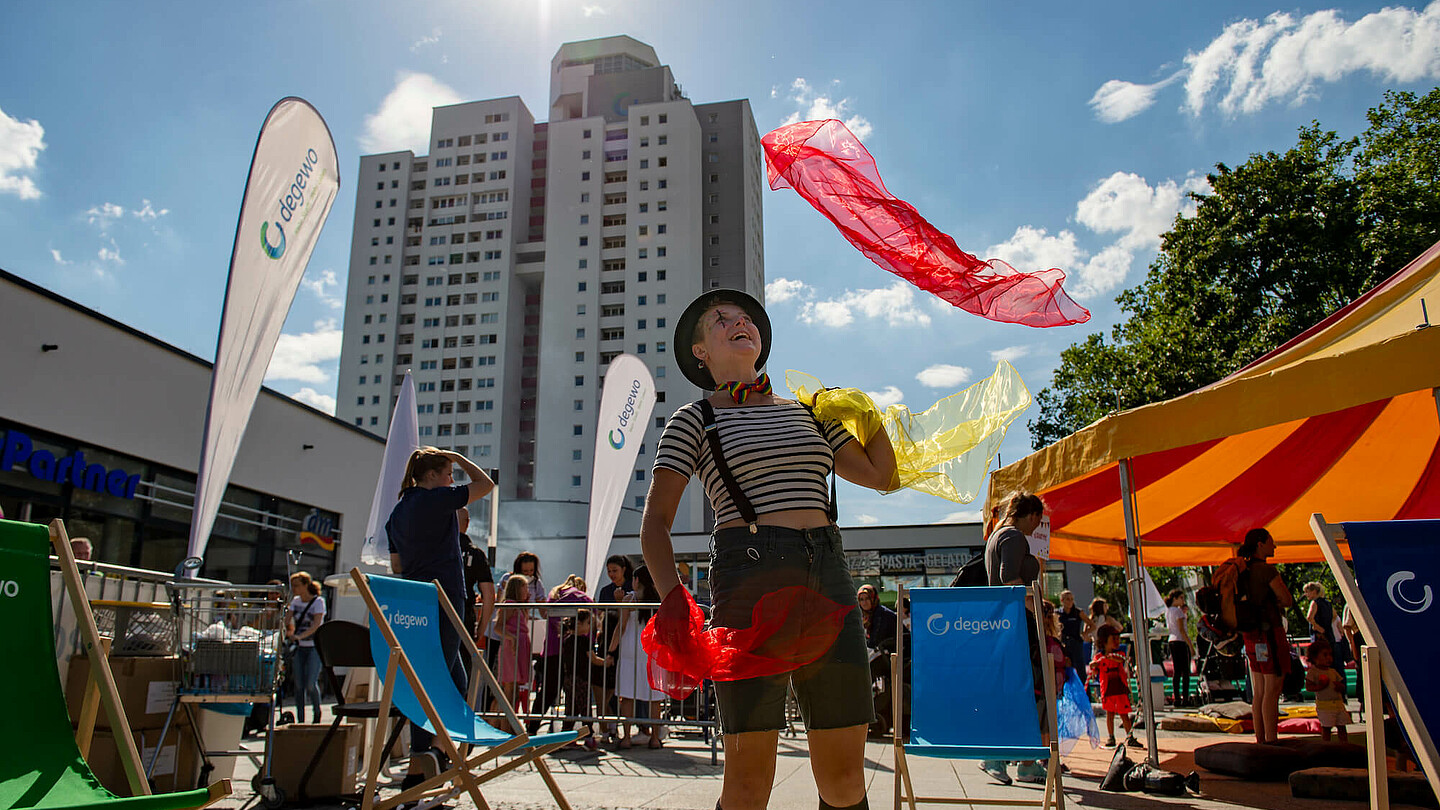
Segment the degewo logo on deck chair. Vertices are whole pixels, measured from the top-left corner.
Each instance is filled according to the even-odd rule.
[[[382,615],[392,626],[405,628],[422,627],[428,626],[428,616],[403,613],[398,612],[391,615],[389,604],[383,604],[378,607]]]
[[[1401,586],[1405,583],[1415,579],[1416,575],[1411,571],[1397,571],[1388,578],[1386,585],[1388,598],[1396,608],[1404,612],[1414,614],[1422,613],[1429,609],[1433,601],[1433,593],[1430,585],[1424,585],[1421,598],[1417,600],[1412,600],[1402,593]]]
[[[943,636],[953,630],[974,635],[984,632],[1007,631],[1011,629],[1012,623],[1009,618],[976,620],[959,617],[952,620],[939,613],[934,613],[926,621],[926,629],[934,636]]]

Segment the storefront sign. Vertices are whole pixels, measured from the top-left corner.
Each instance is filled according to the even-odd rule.
[[[34,478],[59,484],[70,484],[84,489],[133,500],[140,477],[139,473],[132,475],[121,469],[108,469],[99,464],[86,463],[83,451],[77,451],[72,455],[57,458],[52,452],[44,449],[34,450],[33,441],[27,434],[12,429],[0,434],[0,470],[9,471],[19,465],[25,468]]]

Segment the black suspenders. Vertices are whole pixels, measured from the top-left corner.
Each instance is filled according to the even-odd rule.
[[[696,402],[701,412],[703,429],[718,473],[741,517],[748,524],[751,535],[757,532],[757,516],[750,502],[743,493],[725,459],[719,435],[713,406],[706,398]],[[829,508],[829,517],[832,522],[837,520],[838,513],[835,481],[832,467],[831,494]]]

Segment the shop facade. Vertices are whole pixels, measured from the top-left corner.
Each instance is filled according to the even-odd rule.
[[[185,557],[211,372],[210,363],[6,272],[0,273],[0,395],[0,507],[7,518],[41,523],[62,517],[72,537],[88,537],[98,562],[169,572]],[[264,388],[258,397],[213,530],[201,574],[211,578],[251,583],[284,578],[289,553],[298,553],[298,567],[320,578],[357,564],[384,443],[376,437],[277,392]]]

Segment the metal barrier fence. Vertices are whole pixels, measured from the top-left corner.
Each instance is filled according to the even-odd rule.
[[[713,689],[708,682],[684,700],[675,700],[649,687],[647,660],[640,643],[640,630],[660,605],[656,603],[503,603],[497,604],[486,642],[487,662],[531,732],[548,723],[567,730],[577,724],[590,724],[597,738],[618,733],[617,724],[650,726],[652,736],[662,729],[694,729],[710,744],[712,765],[718,761],[718,729]],[[582,610],[589,611],[589,634],[577,633],[576,620]],[[482,705],[490,705],[487,695]]]

